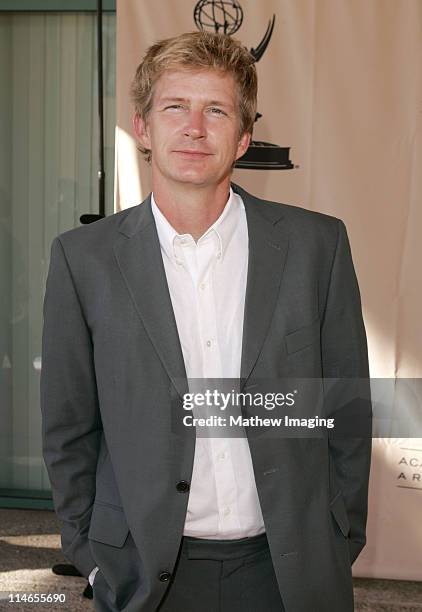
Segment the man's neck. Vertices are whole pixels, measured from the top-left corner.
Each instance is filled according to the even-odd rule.
[[[229,198],[230,184],[229,178],[220,184],[203,187],[189,184],[179,185],[174,189],[168,185],[153,185],[154,200],[160,210],[170,224],[178,234],[191,234],[196,242],[214,223],[221,214]]]

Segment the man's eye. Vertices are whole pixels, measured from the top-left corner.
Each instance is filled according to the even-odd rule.
[[[209,110],[214,114],[218,114],[225,115],[224,111],[222,111],[222,109],[215,107],[211,107]]]
[[[165,110],[170,109],[182,109],[183,107],[183,105],[179,104],[173,104],[168,106],[167,107],[166,105]]]

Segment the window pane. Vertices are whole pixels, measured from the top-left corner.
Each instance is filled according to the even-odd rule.
[[[39,388],[42,322],[42,307],[52,239],[59,233],[80,225],[79,218],[82,213],[98,212],[98,154],[96,40],[95,13],[22,13],[0,14],[0,373],[0,497],[4,488],[34,491],[49,490],[49,482],[42,460]],[[115,13],[103,16],[104,40],[104,89],[106,188],[106,215],[113,212],[114,138],[115,112]]]

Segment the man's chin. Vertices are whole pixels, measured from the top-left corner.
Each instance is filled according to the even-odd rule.
[[[215,185],[215,187],[231,177],[233,169],[231,166],[226,168],[220,168],[213,172],[208,169],[205,172],[200,169],[188,168],[181,169],[177,168],[171,173],[173,181],[185,184],[192,183],[190,184],[200,186]]]
[[[230,179],[232,172],[232,168],[220,169],[215,172],[206,169],[183,167],[174,167],[170,169],[168,167],[166,171],[157,169],[157,176],[161,175],[162,179],[175,186],[179,185],[187,187],[188,185],[192,185],[192,187],[203,187],[215,185],[215,186],[219,185],[227,179]],[[154,168],[153,170],[153,179],[154,177]]]
[[[211,176],[204,174],[192,172],[187,172],[183,173],[178,173],[172,176],[172,181],[179,184],[196,186],[201,187],[214,184],[218,184],[220,182],[217,176]]]

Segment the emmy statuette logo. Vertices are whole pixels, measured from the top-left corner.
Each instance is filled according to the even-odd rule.
[[[243,10],[238,0],[199,0],[194,9],[194,21],[199,30],[211,29],[218,33],[231,35],[238,31],[243,21]],[[290,159],[290,147],[284,147],[268,142],[252,140],[246,153],[236,162],[235,167],[247,169],[268,170],[281,170],[290,169],[294,167]],[[255,48],[251,48],[250,51],[256,63],[261,59],[270,41],[273,32],[275,20],[274,14],[261,41]],[[257,121],[262,115],[258,112],[254,120]]]

